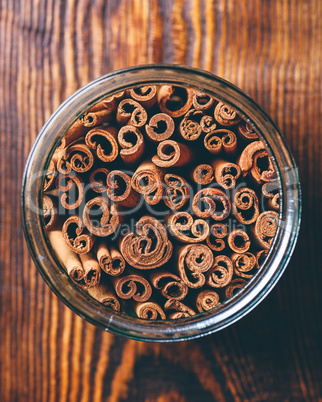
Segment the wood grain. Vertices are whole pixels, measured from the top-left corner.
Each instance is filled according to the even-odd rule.
[[[322,20],[322,4],[320,0],[236,0],[111,0],[1,0],[0,5],[0,113],[1,143],[0,248],[1,252],[0,289],[1,308],[0,377],[1,400],[6,401],[184,401],[322,401],[321,341],[322,337],[321,255],[322,147]],[[137,64],[160,62],[185,64],[209,70],[236,84],[256,100],[272,117],[282,130],[299,165],[303,194],[303,216],[300,237],[288,269],[274,290],[253,312],[231,327],[200,340],[175,344],[144,344],[105,333],[82,320],[63,305],[44,283],[31,260],[22,234],[19,199],[21,178],[26,159],[37,134],[46,120],[59,104],[76,90],[91,80],[116,69]]]

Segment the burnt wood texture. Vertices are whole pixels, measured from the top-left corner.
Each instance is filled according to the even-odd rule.
[[[1,230],[0,309],[0,388],[2,401],[171,401],[322,401],[321,343],[322,335],[321,249],[322,153],[322,17],[322,0],[176,0],[0,0],[0,78],[1,178],[0,208]],[[139,64],[160,62],[185,64],[208,70],[236,84],[252,97],[269,113],[285,135],[299,167],[303,194],[303,220],[298,243],[288,268],[276,287],[258,307],[236,324],[215,334],[198,340],[174,344],[152,344],[133,341],[106,333],[85,322],[63,305],[42,280],[30,258],[22,233],[20,207],[20,184],[24,167],[30,148],[42,126],[59,104],[76,90],[93,79],[119,68]]]

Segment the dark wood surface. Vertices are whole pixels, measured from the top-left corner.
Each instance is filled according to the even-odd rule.
[[[321,252],[322,152],[322,17],[322,0],[176,0],[125,0],[121,1],[87,0],[0,0],[0,105],[1,175],[0,216],[1,220],[0,321],[1,401],[174,401],[322,401],[321,343],[322,339]],[[234,83],[250,95],[269,113],[285,135],[299,167],[303,193],[303,217],[299,241],[288,268],[276,287],[256,309],[236,324],[218,333],[199,340],[173,344],[150,344],[133,341],[102,332],[75,315],[53,295],[38,273],[29,256],[22,232],[19,199],[21,178],[25,162],[31,146],[43,124],[60,103],[80,87],[97,77],[119,68],[137,64],[159,62],[185,64],[206,69]]]

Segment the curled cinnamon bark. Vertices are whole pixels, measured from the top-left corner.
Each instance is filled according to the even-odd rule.
[[[201,118],[200,125],[204,133],[208,133],[213,132],[216,128],[216,123],[213,117],[208,115],[205,115]]]
[[[237,278],[233,280],[229,283],[229,284],[225,290],[225,295],[226,299],[229,299],[237,294],[239,290],[243,288],[247,283],[247,282],[245,279]]]
[[[204,137],[204,145],[207,150],[213,154],[217,154],[224,150],[228,154],[232,154],[236,152],[237,146],[237,140],[236,136],[232,131],[225,129],[218,129],[210,132]]]
[[[231,204],[229,199],[226,194],[222,191],[218,189],[214,188],[206,188],[201,190],[195,195],[193,199],[192,206],[194,212],[198,217],[203,218],[208,218],[210,217],[217,221],[225,220],[229,215],[231,211]]]
[[[159,320],[157,319],[165,320],[166,316],[160,305],[154,302],[149,301],[147,302],[141,303],[137,303],[135,307],[135,312],[138,317],[143,319],[154,320]]]
[[[268,199],[268,204],[269,208],[278,211],[280,207],[280,202],[279,185],[277,180],[274,181],[266,183],[264,183],[262,187],[262,193],[266,199],[267,197]]]
[[[84,269],[85,274],[83,279],[86,287],[93,287],[97,285],[100,281],[101,273],[101,269],[97,260],[93,253],[91,251],[83,254],[80,254],[80,258]]]
[[[214,115],[215,118],[218,123],[223,126],[231,126],[237,124],[241,119],[241,118],[237,113],[235,109],[234,109],[230,106],[221,102],[219,102],[215,108]]]
[[[215,257],[213,265],[206,275],[207,279],[207,284],[212,287],[217,288],[221,288],[227,285],[231,282],[234,270],[233,269],[233,264],[230,258],[224,255],[220,255]]]
[[[239,253],[245,253],[249,248],[251,243],[249,237],[246,232],[240,229],[235,229],[229,233],[227,241],[229,246],[234,252]]]
[[[117,136],[117,129],[113,126],[106,128],[100,128],[96,127],[88,132],[85,137],[85,141],[88,147],[94,150],[98,158],[104,162],[112,162],[117,158],[118,154],[118,145],[116,140]]]
[[[118,141],[121,148],[120,155],[122,159],[125,163],[132,164],[138,161],[142,156],[145,149],[143,136],[139,129],[132,125],[126,125],[119,130],[118,135]]]
[[[178,210],[182,208],[186,204],[189,199],[190,195],[190,191],[189,186],[185,179],[177,175],[173,174],[166,174],[164,177],[165,186],[164,195],[163,199],[166,206],[173,210]]]
[[[83,212],[83,220],[84,224],[91,233],[97,236],[101,237],[105,237],[110,235],[115,232],[120,222],[120,218],[118,214],[118,209],[116,204],[112,204],[106,199],[102,197],[95,197],[87,202],[84,207]]]
[[[152,116],[148,124],[146,124],[145,128],[147,136],[153,141],[160,142],[169,139],[172,135],[175,129],[175,125],[173,119],[168,115],[164,113],[160,113]]]
[[[181,121],[180,123],[179,130],[181,135],[185,140],[192,141],[198,139],[202,132],[201,121],[202,117],[204,116],[203,112],[192,109],[186,113],[184,117]]]
[[[167,300],[163,308],[167,311],[175,310],[175,312],[170,314],[169,314],[168,318],[171,319],[188,318],[193,316],[196,314],[195,311],[183,303],[177,300],[176,300],[171,299]]]
[[[107,182],[107,177],[110,172],[105,168],[98,168],[94,170],[90,174],[89,178],[89,182],[91,189],[97,193],[102,193],[106,191],[107,191],[108,187]]]
[[[255,255],[256,259],[256,268],[259,269],[261,267],[265,260],[268,254],[268,250],[260,250],[262,251],[258,251]]]
[[[170,233],[175,239],[183,243],[196,243],[204,241],[208,237],[209,233],[209,227],[207,222],[201,219],[194,220],[192,216],[187,212],[178,212],[169,215],[166,219],[167,221],[167,226]]]
[[[188,292],[188,287],[179,276],[167,271],[163,272],[152,272],[150,275],[150,279],[153,286],[157,289],[161,291],[161,293],[165,298],[170,299],[181,300],[185,298]]]
[[[248,252],[247,252],[243,254],[238,253],[234,253],[231,257],[231,259],[234,265],[234,271],[235,275],[248,279],[252,278],[255,272],[251,273],[255,267],[256,265],[256,258],[252,253]]]
[[[138,302],[146,302],[151,297],[152,291],[151,285],[149,283],[142,275],[131,273],[129,275],[118,277],[112,277],[111,279],[113,283],[117,296],[125,300],[132,299]]]
[[[98,245],[97,250],[97,258],[99,262],[101,269],[108,274],[112,276],[119,276],[124,272],[125,268],[125,261],[123,257],[119,251],[113,246],[108,247],[105,241],[101,240]]]
[[[205,111],[209,109],[213,106],[215,99],[209,95],[205,93],[195,90],[194,89],[193,103],[193,107],[197,110]]]
[[[60,197],[61,204],[65,209],[69,210],[73,210],[79,207],[82,202],[84,198],[84,184],[80,177],[72,173],[68,175],[60,175],[57,179],[57,184],[59,191],[63,193]]]
[[[50,161],[47,171],[45,175],[44,182],[44,186],[43,191],[46,191],[51,189],[54,185],[56,177],[56,169],[55,164],[53,160]]]
[[[266,211],[261,213],[256,221],[254,230],[255,236],[255,241],[263,248],[268,250],[270,248],[277,230],[279,217],[277,212],[273,211]]]
[[[206,279],[204,274],[212,267],[213,263],[213,256],[212,252],[206,245],[202,244],[189,244],[182,247],[178,250],[178,271],[181,278],[188,287],[196,289],[202,287],[205,283]]]
[[[206,240],[208,247],[209,247],[213,250],[219,252],[224,250],[226,245],[224,240],[222,239],[226,237],[227,233],[227,226],[221,223],[217,223],[210,226],[210,230],[209,235]]]
[[[156,86],[143,86],[138,88],[134,88],[129,91],[129,95],[130,95],[132,99],[138,102],[146,109],[150,109],[155,103],[157,99],[157,90]]]
[[[88,288],[88,292],[90,295],[92,297],[105,306],[117,312],[121,312],[121,305],[114,291],[111,286],[106,279],[102,277],[100,283],[93,287]]]
[[[206,164],[201,164],[197,166],[196,166],[192,172],[192,177],[194,181],[198,184],[205,185],[209,184],[213,181],[214,177],[213,173],[214,173],[213,169],[210,165]]]
[[[221,139],[216,132],[216,130],[213,131],[209,132],[208,132],[204,138],[204,145],[205,147],[210,153],[215,154],[219,154],[222,150],[223,145]]]
[[[129,125],[137,127],[142,127],[146,124],[147,118],[147,113],[143,106],[139,103],[132,99],[123,99],[119,104],[117,110],[116,119],[119,125],[123,126],[125,125]]]
[[[89,171],[92,167],[94,162],[94,158],[92,153],[86,144],[79,143],[71,146],[61,152],[60,157],[57,163],[57,169],[60,173],[65,174],[69,174],[73,170],[79,173],[83,173]]]
[[[161,199],[164,191],[163,180],[164,173],[162,169],[158,168],[155,164],[149,161],[145,161],[139,166],[135,172],[132,177],[131,183],[134,190],[139,193],[144,195],[144,199],[148,204],[153,205],[157,204]]]
[[[238,132],[240,137],[245,140],[255,140],[259,138],[258,135],[251,124],[248,122],[242,119],[238,125]]]
[[[117,93],[104,99],[101,103],[105,106],[103,107],[112,111],[116,111],[118,103],[123,99],[125,95],[125,91],[121,91]]]
[[[82,122],[85,127],[94,127],[100,125],[105,122],[110,121],[113,116],[113,115],[110,110],[106,109],[101,110],[93,112],[93,111],[86,112],[81,118]]]
[[[241,154],[237,163],[240,167],[242,171],[244,178],[249,172],[257,183],[274,181],[276,178],[276,172],[274,168],[273,163],[265,145],[262,141],[255,141],[246,146],[246,147]]]
[[[52,247],[55,253],[61,262],[64,268],[66,269],[67,273],[72,280],[78,282],[82,280],[85,273],[81,262],[77,254],[74,253],[67,245],[64,238],[63,234],[61,230],[51,230],[47,232]]]
[[[119,170],[113,170],[108,174],[107,179],[107,186],[108,184],[107,193],[108,197],[113,201],[125,207],[134,207],[139,203],[140,199],[140,195],[132,188],[131,183],[131,177]]]
[[[172,244],[168,239],[167,232],[164,226],[158,220],[151,216],[142,216],[136,224],[136,235],[132,232],[128,233],[120,242],[120,250],[124,258],[128,263],[132,267],[143,270],[148,269],[153,269],[159,267],[167,262],[171,257],[173,249]]]
[[[200,313],[207,311],[208,311],[219,305],[220,305],[220,299],[218,293],[212,290],[204,290],[198,294],[196,301],[196,305],[197,309]]]
[[[71,125],[67,132],[61,140],[60,144],[56,149],[58,152],[64,149],[65,149],[71,144],[76,141],[80,138],[89,130],[88,128],[84,126],[82,117],[80,117]]]
[[[187,113],[190,108],[192,104],[194,94],[193,90],[177,86],[168,85],[164,85],[160,87],[158,94],[158,100],[159,106],[162,112],[167,114],[173,118],[177,118],[182,116]]]
[[[189,147],[182,143],[177,142],[172,140],[166,140],[159,143],[157,150],[157,155],[152,157],[152,162],[156,165],[160,167],[167,167],[182,166],[187,164],[191,162],[193,157],[193,153]]]
[[[218,184],[219,184],[226,190],[234,188],[236,185],[236,180],[239,178],[241,171],[238,165],[234,164],[235,163],[228,162],[222,159],[217,159],[212,162],[212,166],[214,170],[215,174],[215,178]]]
[[[248,225],[254,223],[257,219],[259,214],[258,199],[256,194],[254,190],[249,188],[245,187],[237,190],[234,196],[233,208],[233,212],[237,220],[243,224]]]
[[[81,218],[76,215],[69,217],[64,223],[62,229],[63,236],[67,245],[69,246],[71,250],[78,254],[84,253],[88,253],[92,248],[96,239],[88,232],[83,223]]]
[[[43,214],[45,225],[46,230],[52,229],[55,227],[58,221],[58,217],[57,200],[52,197],[47,196],[49,195],[43,195]]]

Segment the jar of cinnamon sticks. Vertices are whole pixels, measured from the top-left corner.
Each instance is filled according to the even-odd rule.
[[[114,72],[87,85],[64,102],[43,127],[29,155],[23,180],[22,197],[22,213],[25,236],[34,262],[46,282],[61,300],[82,317],[105,330],[140,340],[171,341],[194,338],[214,332],[232,323],[249,311],[270,291],[284,271],[296,242],[300,219],[300,189],[296,166],[285,142],[274,123],[254,101],[233,85],[207,72],[182,66],[152,65],[134,67]]]

